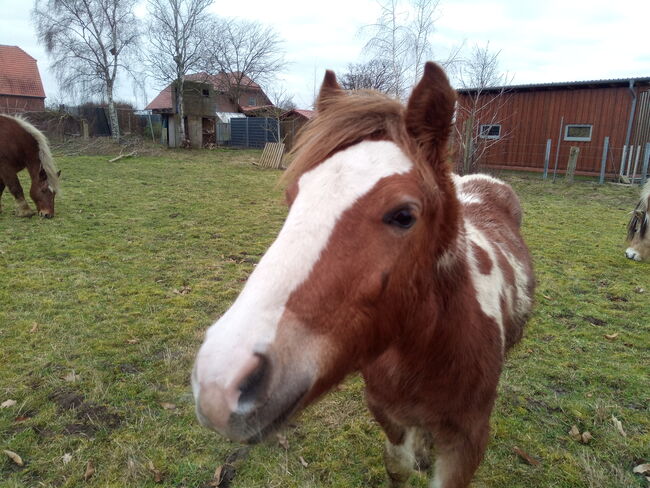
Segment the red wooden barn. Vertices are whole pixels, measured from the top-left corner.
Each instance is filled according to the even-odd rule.
[[[36,60],[20,48],[16,46],[0,45],[0,113],[19,113],[39,111],[45,111],[45,96]]]
[[[546,159],[552,172],[556,164],[560,173],[566,170],[571,145],[580,148],[575,174],[599,175],[603,158],[605,136],[610,140],[605,154],[606,174],[612,178],[619,173],[622,161],[633,166],[638,160],[642,161],[645,144],[650,141],[650,78],[637,78],[539,84],[459,90],[454,153],[458,166],[462,169],[466,146],[472,147],[475,167],[502,169],[543,171]]]

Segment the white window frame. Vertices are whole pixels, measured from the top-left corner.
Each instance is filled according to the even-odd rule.
[[[564,131],[564,140],[567,141],[588,142],[592,140],[593,128],[593,124],[566,124]],[[568,135],[569,129],[575,127],[589,127],[589,137],[574,137]]]
[[[501,135],[501,124],[481,124],[479,127],[479,138],[486,139],[500,139]],[[500,132],[496,135],[487,135],[485,134],[483,128],[485,127],[498,127],[498,132]],[[489,133],[490,130],[486,131]]]

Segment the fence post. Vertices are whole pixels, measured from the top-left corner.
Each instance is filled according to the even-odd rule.
[[[567,183],[572,184],[574,181],[574,176],[578,158],[579,152],[579,147],[573,146],[570,149],[569,158],[567,168],[565,179],[566,179]]]
[[[546,180],[548,175],[548,170],[550,162],[550,156],[552,140],[551,139],[547,139],[545,156],[544,165],[543,179]]]
[[[246,134],[245,147],[248,148],[249,146],[249,117],[246,117],[246,124],[245,122],[246,130]]]
[[[650,142],[648,142],[645,146],[645,147],[642,170],[641,181],[641,185],[645,185],[646,182],[648,177],[648,168],[650,160]]]
[[[632,174],[631,183],[633,184],[636,177],[641,151],[641,145],[637,146],[637,149],[633,172]]]
[[[603,150],[601,161],[601,166],[600,173],[599,184],[604,184],[605,175],[607,158],[609,142],[609,136],[604,137]]]

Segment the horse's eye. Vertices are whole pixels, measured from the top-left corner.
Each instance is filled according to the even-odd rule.
[[[403,229],[407,229],[413,226],[416,220],[415,216],[414,216],[409,208],[405,207],[387,213],[383,218],[383,222],[389,225],[395,226]]]

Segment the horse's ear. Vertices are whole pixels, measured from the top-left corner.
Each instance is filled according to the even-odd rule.
[[[41,168],[39,171],[39,180],[43,182],[43,181],[47,181],[47,174],[44,169]]]
[[[344,92],[337,80],[334,72],[327,69],[321,86],[316,104],[316,109],[321,112],[327,109],[328,102],[342,95]]]
[[[438,148],[444,148],[447,142],[451,128],[456,98],[456,94],[442,68],[433,62],[426,62],[423,77],[414,89],[408,103],[405,118],[406,129],[409,134],[430,158],[430,161],[435,162]]]

